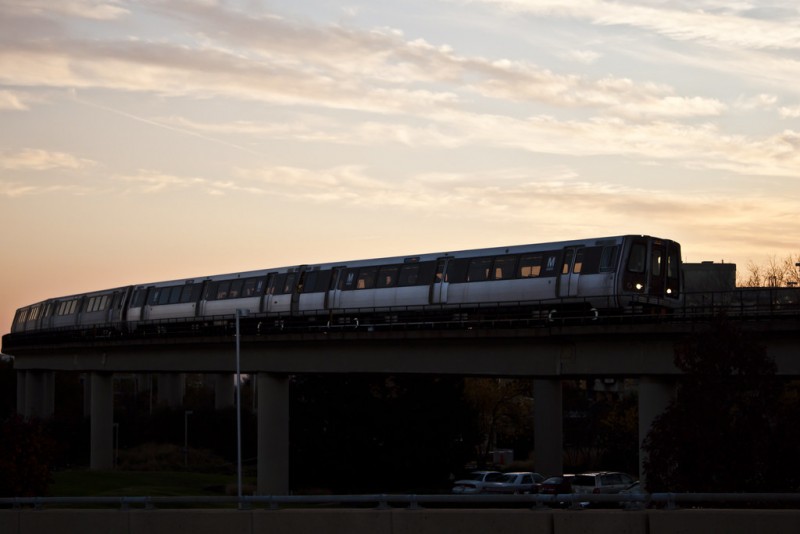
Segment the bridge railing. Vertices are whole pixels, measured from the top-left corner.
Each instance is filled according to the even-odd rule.
[[[554,507],[578,509],[597,506],[631,509],[655,507],[670,510],[683,507],[700,508],[738,508],[747,509],[770,508],[800,508],[800,493],[643,493],[621,494],[574,494],[531,494],[509,495],[486,494],[464,495],[371,494],[361,495],[277,496],[176,496],[167,497],[155,496],[98,496],[76,497],[12,497],[0,498],[0,508],[15,508],[28,507],[40,509],[48,507],[89,508],[101,506],[125,509],[133,507],[150,508],[221,507],[236,507],[240,509],[263,508],[268,509],[314,507],[362,508],[366,507],[385,508],[397,507],[416,508],[421,507],[452,508],[485,508],[519,506],[535,508]]]

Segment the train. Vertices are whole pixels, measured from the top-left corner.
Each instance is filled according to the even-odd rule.
[[[98,331],[121,334],[162,331],[179,324],[197,330],[238,313],[259,318],[259,325],[312,325],[363,324],[379,320],[411,320],[415,315],[436,310],[441,317],[456,315],[460,318],[477,311],[496,310],[517,314],[533,311],[551,318],[558,313],[585,313],[595,317],[610,311],[650,310],[669,311],[682,305],[682,277],[680,244],[672,240],[643,235],[616,236],[544,243],[293,266],[126,286],[43,300],[17,309],[9,335],[62,331]]]

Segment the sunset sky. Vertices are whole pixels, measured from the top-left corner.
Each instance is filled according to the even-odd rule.
[[[123,285],[289,265],[635,233],[680,240],[685,261],[722,260],[745,266],[800,252],[800,4],[795,0],[422,0],[186,1],[0,0],[0,334],[8,332],[15,308],[51,297]]]

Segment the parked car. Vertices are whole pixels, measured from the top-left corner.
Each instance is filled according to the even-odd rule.
[[[550,495],[569,494],[573,493],[572,482],[574,475],[570,474],[563,474],[565,475],[551,477],[547,478],[540,484],[539,491],[540,494]],[[563,506],[569,503],[562,501],[555,503],[554,501],[552,504]]]
[[[592,472],[575,475],[572,480],[573,493],[615,494],[627,488],[636,481],[634,478],[627,474],[619,472]]]
[[[541,484],[539,490],[539,494],[568,494],[573,492],[572,487],[572,480],[575,475],[569,474],[564,474],[566,475],[550,477],[544,480]]]
[[[539,488],[539,484],[544,481],[544,477],[540,473],[526,472],[511,472],[505,474],[499,481],[486,483],[483,490],[488,493],[520,494],[523,493],[537,493]]]
[[[455,481],[452,489],[452,493],[457,494],[477,494],[483,491],[485,483],[499,481],[503,476],[502,472],[494,471],[474,471],[462,479]]]

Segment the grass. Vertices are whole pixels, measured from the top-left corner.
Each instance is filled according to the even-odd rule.
[[[169,471],[95,471],[74,469],[53,473],[53,480],[48,489],[49,496],[62,497],[85,496],[211,496],[228,495],[236,493],[236,479],[234,475]],[[247,480],[247,484],[253,484],[253,480]]]

